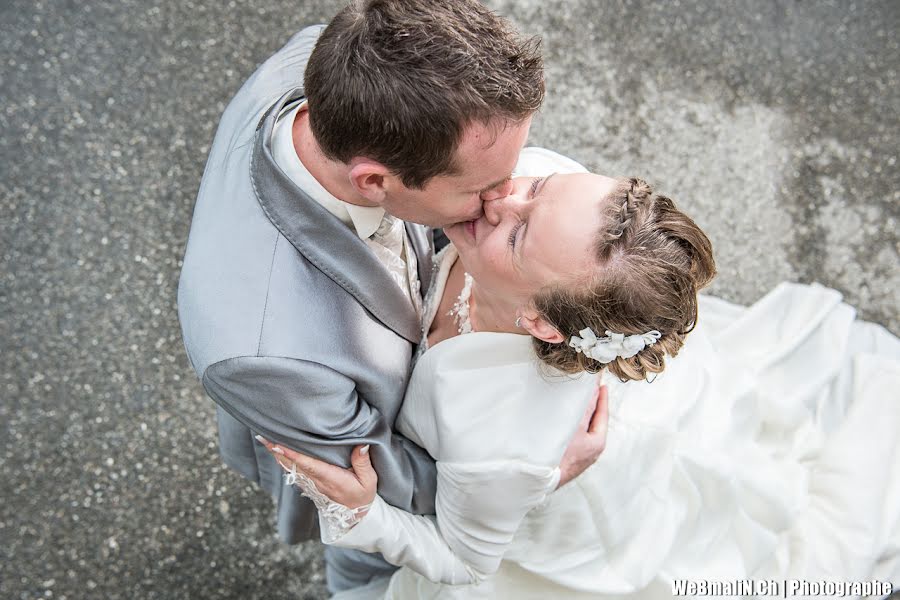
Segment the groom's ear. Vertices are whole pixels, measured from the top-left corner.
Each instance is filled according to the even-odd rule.
[[[566,339],[558,330],[535,311],[532,309],[518,312],[519,321],[519,325],[534,337],[550,343],[560,343]]]
[[[376,161],[363,157],[356,157],[349,162],[349,176],[351,184],[357,193],[370,202],[382,206],[388,181],[393,175],[388,168]]]

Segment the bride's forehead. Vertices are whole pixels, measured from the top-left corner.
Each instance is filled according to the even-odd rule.
[[[573,195],[599,202],[610,196],[618,185],[616,179],[602,175],[590,173],[574,173],[561,175],[554,177],[558,186],[556,192],[567,195]]]

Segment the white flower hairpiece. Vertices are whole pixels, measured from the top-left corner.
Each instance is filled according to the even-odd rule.
[[[643,334],[638,334],[626,336],[621,333],[614,333],[608,330],[606,332],[606,337],[598,338],[591,328],[586,328],[570,339],[569,346],[603,364],[611,363],[616,357],[627,358],[632,357],[649,345],[655,344],[662,335],[658,330],[652,330]]]

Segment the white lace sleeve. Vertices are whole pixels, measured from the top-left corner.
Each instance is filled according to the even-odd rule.
[[[323,543],[330,544],[343,536],[358,523],[360,522],[372,505],[368,504],[353,509],[333,501],[328,497],[320,492],[313,481],[303,473],[296,470],[296,466],[292,462],[291,470],[285,473],[285,482],[298,488],[302,495],[312,500],[318,511],[321,534]]]

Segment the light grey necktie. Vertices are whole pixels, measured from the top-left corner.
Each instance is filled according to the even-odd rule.
[[[416,256],[410,247],[406,238],[404,225],[403,221],[385,213],[383,218],[378,228],[366,242],[379,259],[387,268],[394,280],[409,299],[419,316],[422,310]]]

